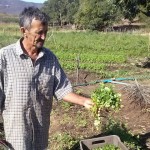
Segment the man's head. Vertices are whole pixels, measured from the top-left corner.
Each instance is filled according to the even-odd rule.
[[[34,46],[36,48],[41,48],[43,46],[46,36],[48,29],[48,22],[49,18],[45,13],[41,11],[37,8],[33,7],[28,7],[23,10],[19,17],[20,18],[19,22],[21,31],[23,33],[24,39],[29,46]]]

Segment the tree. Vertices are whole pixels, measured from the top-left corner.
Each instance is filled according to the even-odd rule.
[[[42,10],[48,14],[53,22],[53,23],[56,22],[61,26],[62,26],[62,25],[65,20],[66,12],[66,10],[67,12],[66,7],[68,0],[49,0],[45,2],[43,7]]]
[[[146,16],[150,17],[150,1],[148,0],[140,0],[138,1],[139,7],[139,11],[146,15]]]
[[[100,0],[102,1],[96,0],[80,0],[79,7],[79,9],[77,13],[75,18],[75,22],[80,26],[86,29],[96,30],[100,30],[104,29],[104,28],[109,26],[116,20],[117,16],[117,9],[115,5],[114,6],[113,1],[105,0]]]
[[[50,16],[51,20],[53,23],[56,22],[62,27],[64,23],[72,23],[74,22],[74,18],[73,17],[76,12],[77,11],[79,6],[77,5],[79,4],[78,0],[49,0],[45,2],[43,8],[41,9],[45,12]]]
[[[150,1],[148,0],[115,0],[114,4],[117,6],[118,6],[122,13],[125,19],[129,19],[132,22],[135,17],[140,13],[142,13],[146,15],[146,16],[150,16]]]
[[[74,17],[78,10],[79,6],[79,0],[69,0],[69,2],[67,6],[67,14],[66,18],[67,22],[72,23],[70,24],[74,24],[74,20],[75,18]]]

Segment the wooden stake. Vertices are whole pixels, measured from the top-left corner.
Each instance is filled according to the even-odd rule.
[[[79,80],[79,68],[80,64],[79,66],[80,59],[79,54],[76,59],[77,66],[76,67],[76,84],[78,84]]]

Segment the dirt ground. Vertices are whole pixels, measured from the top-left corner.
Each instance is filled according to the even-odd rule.
[[[51,127],[49,132],[50,136],[50,140],[51,150],[60,150],[54,136],[62,133],[66,133],[70,135],[75,139],[82,139],[96,137],[104,133],[101,132],[103,131],[96,130],[93,124],[94,120],[94,118],[89,114],[89,110],[86,110],[84,107],[77,105],[72,104],[68,105],[64,105],[64,107],[61,103],[63,102],[57,102],[55,101],[53,105],[53,110],[51,116]],[[122,94],[122,104],[123,106],[119,112],[113,114],[113,117],[120,120],[127,125],[128,130],[130,130],[134,135],[138,135],[140,137],[142,145],[144,145],[143,149],[141,150],[149,150],[150,148],[150,117],[149,112],[150,110],[148,106],[147,109],[142,109],[138,102],[132,99],[128,98],[128,93],[124,91],[124,86],[119,84],[112,84],[114,85],[116,90]],[[99,85],[99,83],[95,83],[96,80],[100,81],[101,79],[99,75],[94,73],[84,72],[86,71],[80,71],[79,74],[78,79],[76,73],[76,72],[67,74],[68,77],[71,81],[73,85],[77,83],[82,83],[82,85],[89,83],[91,83],[90,85],[84,86],[80,86],[74,87],[74,90],[80,94],[84,95],[85,96],[90,97],[92,91],[96,89]],[[150,80],[145,80],[144,81],[140,81],[138,82],[142,85],[150,85]],[[71,150],[78,150],[79,146],[75,144],[72,148],[68,149]],[[127,83],[131,83],[134,81],[122,81]],[[61,140],[58,142],[61,142],[62,138]],[[65,148],[62,150],[66,150]],[[109,84],[111,83],[106,83]]]
[[[63,108],[58,104],[54,102],[53,111],[56,113],[52,113],[51,120],[51,124],[50,135],[52,135],[58,131],[66,132],[70,134],[76,138],[78,137],[83,138],[93,137],[99,134],[101,134],[101,131],[96,131],[93,126],[93,118],[89,117],[88,114],[87,110],[80,106],[74,105],[71,106],[71,109],[68,110]],[[141,138],[141,143],[146,146],[145,147],[144,149],[146,150],[150,149],[150,117],[148,109],[146,110],[142,108],[141,107],[138,102],[135,102],[135,100],[128,98],[128,93],[124,91],[123,85],[117,84],[112,84],[114,85],[116,90],[122,94],[122,103],[123,107],[119,112],[114,114],[114,118],[115,117],[120,120],[127,125],[128,129],[135,135],[139,135]],[[95,83],[92,81],[100,80],[100,79],[99,75],[92,73],[80,71],[79,74],[78,79],[76,73],[69,73],[67,74],[72,83],[80,83],[85,84],[90,82],[91,83]],[[61,120],[65,119],[65,117],[67,117],[62,115],[65,114],[68,113],[68,116],[73,117],[77,114],[78,113],[86,119],[88,123],[89,124],[84,126],[78,127],[77,128],[75,124],[72,117],[72,121],[71,121],[61,124]],[[74,88],[77,91],[81,94],[81,93],[86,96],[90,96],[91,92],[100,85],[99,84],[99,83],[95,84],[91,84],[87,86],[78,86]],[[150,80],[146,81],[140,81],[140,84],[145,85],[150,85]],[[130,81],[122,81],[125,82],[132,82]]]

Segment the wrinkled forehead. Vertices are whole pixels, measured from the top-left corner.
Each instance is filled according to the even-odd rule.
[[[31,23],[31,27],[48,27],[48,23],[42,21],[35,18],[34,18]]]
[[[31,23],[30,29],[28,30],[37,31],[41,31],[39,30],[43,31],[47,31],[48,29],[48,24],[42,22],[42,21],[35,19],[33,19]]]
[[[45,26],[48,25],[48,21],[44,19],[39,19],[38,17],[34,17],[31,22],[31,24],[34,22],[38,23],[37,22]]]

